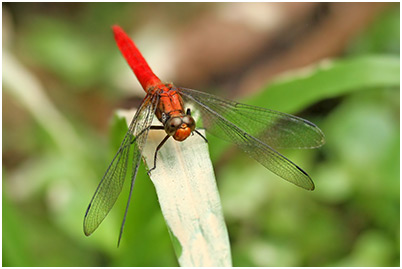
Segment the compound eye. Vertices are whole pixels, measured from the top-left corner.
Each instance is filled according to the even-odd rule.
[[[173,136],[178,128],[181,126],[182,122],[182,120],[178,117],[174,117],[169,119],[168,119],[165,124],[165,130],[168,135]]]
[[[183,124],[184,123],[189,127],[191,131],[194,131],[195,129],[195,121],[192,116],[188,115],[187,115],[185,116],[184,116],[182,120],[183,120]]]

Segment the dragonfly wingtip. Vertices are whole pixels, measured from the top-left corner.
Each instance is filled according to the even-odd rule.
[[[87,236],[89,236],[93,233],[88,231],[87,230],[84,226],[84,234]]]

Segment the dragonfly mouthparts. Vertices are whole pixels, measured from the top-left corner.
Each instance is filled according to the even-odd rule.
[[[183,124],[180,128],[176,130],[175,135],[174,133],[173,137],[176,141],[180,141],[180,142],[185,140],[191,133],[192,132],[190,128],[185,124]]]

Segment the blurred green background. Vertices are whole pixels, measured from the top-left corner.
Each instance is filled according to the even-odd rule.
[[[113,116],[115,109],[137,107],[144,93],[115,45],[110,26],[118,23],[131,35],[158,76],[177,85],[205,91],[224,97],[301,116],[317,124],[326,135],[326,146],[315,150],[286,150],[281,152],[309,172],[316,185],[315,192],[304,191],[280,179],[260,165],[221,141],[208,137],[232,249],[233,265],[238,266],[400,266],[400,188],[399,183],[400,145],[400,95],[399,91],[400,25],[399,3],[86,3],[3,3],[3,91],[2,95],[3,115],[3,266],[178,266],[153,186],[143,166],[138,174],[121,247],[115,248],[128,191],[126,186],[113,210],[94,234],[87,239],[82,230],[84,213],[99,181],[123,138],[114,126]]]

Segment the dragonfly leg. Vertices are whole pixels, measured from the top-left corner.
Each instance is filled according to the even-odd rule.
[[[208,143],[208,141],[205,136],[201,134],[198,130],[194,130],[194,132],[195,132],[204,139],[205,142]]]
[[[160,126],[158,125],[156,126],[150,126],[150,129],[157,130],[164,130],[164,126]]]
[[[131,142],[129,143],[132,144],[135,142],[136,138],[143,134],[147,129],[143,129],[135,138],[133,135],[133,138]],[[164,126],[150,126],[150,129],[155,130],[164,130]]]
[[[171,136],[167,135],[165,137],[160,143],[157,147],[155,151],[154,160],[154,166],[148,171],[148,175],[150,175],[151,171],[155,169],[156,168],[156,164],[157,156],[158,152],[164,144],[168,139]]]

